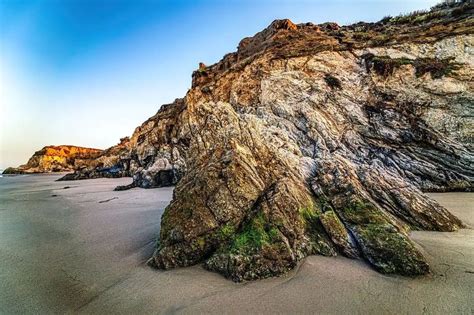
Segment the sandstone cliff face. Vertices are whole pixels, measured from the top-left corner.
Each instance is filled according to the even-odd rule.
[[[102,150],[66,145],[62,145],[58,146],[47,146],[36,152],[34,154],[25,165],[22,165],[17,168],[7,168],[2,174],[44,173],[55,172],[66,172],[81,168],[87,165],[100,156]]]
[[[437,203],[424,195],[422,191],[472,191],[474,187],[473,117],[474,37],[473,5],[466,3],[412,15],[342,27],[329,23],[320,25],[306,24],[296,25],[287,20],[276,21],[263,31],[240,42],[237,52],[227,55],[215,65],[201,68],[193,74],[193,84],[186,97],[166,106],[136,130],[130,140],[128,153],[121,160],[134,180],[132,186],[151,187],[176,184],[173,199],[163,215],[158,247],[150,261],[151,265],[165,269],[204,262],[205,267],[238,281],[278,275],[294,267],[301,258],[311,254],[338,255],[364,259],[380,272],[416,275],[430,272],[425,258],[408,236],[409,229],[453,231],[464,225]]]

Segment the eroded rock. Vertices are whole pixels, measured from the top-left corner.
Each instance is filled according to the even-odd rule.
[[[365,259],[380,272],[413,275],[427,274],[430,268],[422,254],[408,236],[410,228],[441,231],[453,231],[463,226],[462,222],[437,203],[424,195],[422,191],[472,191],[474,187],[473,116],[473,43],[472,3],[438,7],[434,13],[418,13],[406,18],[390,18],[377,23],[358,23],[350,26],[302,24],[296,25],[287,20],[275,21],[265,30],[240,42],[237,52],[227,55],[215,65],[203,67],[193,73],[192,87],[184,98],[164,107],[135,131],[130,140],[128,153],[119,161],[128,161],[128,171],[135,181],[129,186],[152,187],[176,184],[173,199],[162,216],[159,245],[148,264],[164,269],[191,265],[204,262],[204,266],[236,281],[249,280],[279,275],[294,267],[300,259],[310,254],[334,255],[341,253],[349,257]]]

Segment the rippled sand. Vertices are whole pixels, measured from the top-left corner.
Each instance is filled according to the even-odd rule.
[[[379,274],[362,262],[339,257],[333,258],[311,256],[304,260],[297,269],[282,277],[241,284],[236,284],[197,266],[163,272],[150,269],[143,264],[151,254],[161,215],[172,196],[172,189],[136,189],[118,192],[111,191],[115,186],[129,183],[131,179],[103,179],[68,182],[55,182],[56,175],[2,177],[0,181],[0,313],[180,313],[243,313],[366,313],[381,314],[396,313],[473,314],[474,307],[474,230],[466,229],[453,233],[425,232],[413,232],[413,237],[422,248],[429,260],[433,270],[431,275],[414,279]],[[430,194],[468,224],[474,227],[474,193]]]

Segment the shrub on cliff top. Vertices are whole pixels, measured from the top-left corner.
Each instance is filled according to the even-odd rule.
[[[367,71],[373,70],[378,74],[385,77],[393,74],[394,70],[403,65],[411,65],[415,68],[417,77],[420,77],[429,72],[434,80],[450,74],[461,66],[457,63],[453,62],[453,58],[440,59],[434,58],[420,58],[416,59],[400,58],[391,58],[388,56],[376,56],[372,54],[364,54],[362,57],[366,64]]]

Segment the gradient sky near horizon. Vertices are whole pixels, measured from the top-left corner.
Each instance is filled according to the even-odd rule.
[[[250,36],[263,29],[275,19],[288,18],[297,23],[334,21],[340,24],[348,24],[360,21],[376,21],[387,15],[395,15],[421,9],[428,9],[439,0],[334,0],[330,1],[290,0],[264,1],[212,0],[205,1],[115,0],[0,0],[0,169],[25,163],[34,152],[46,145],[71,144],[89,147],[106,148],[117,143],[121,137],[130,135],[136,127],[158,110],[161,104],[172,102],[175,98],[184,96],[191,83],[191,74],[201,61],[207,64],[215,63],[225,54],[235,50],[238,43],[243,37]]]

